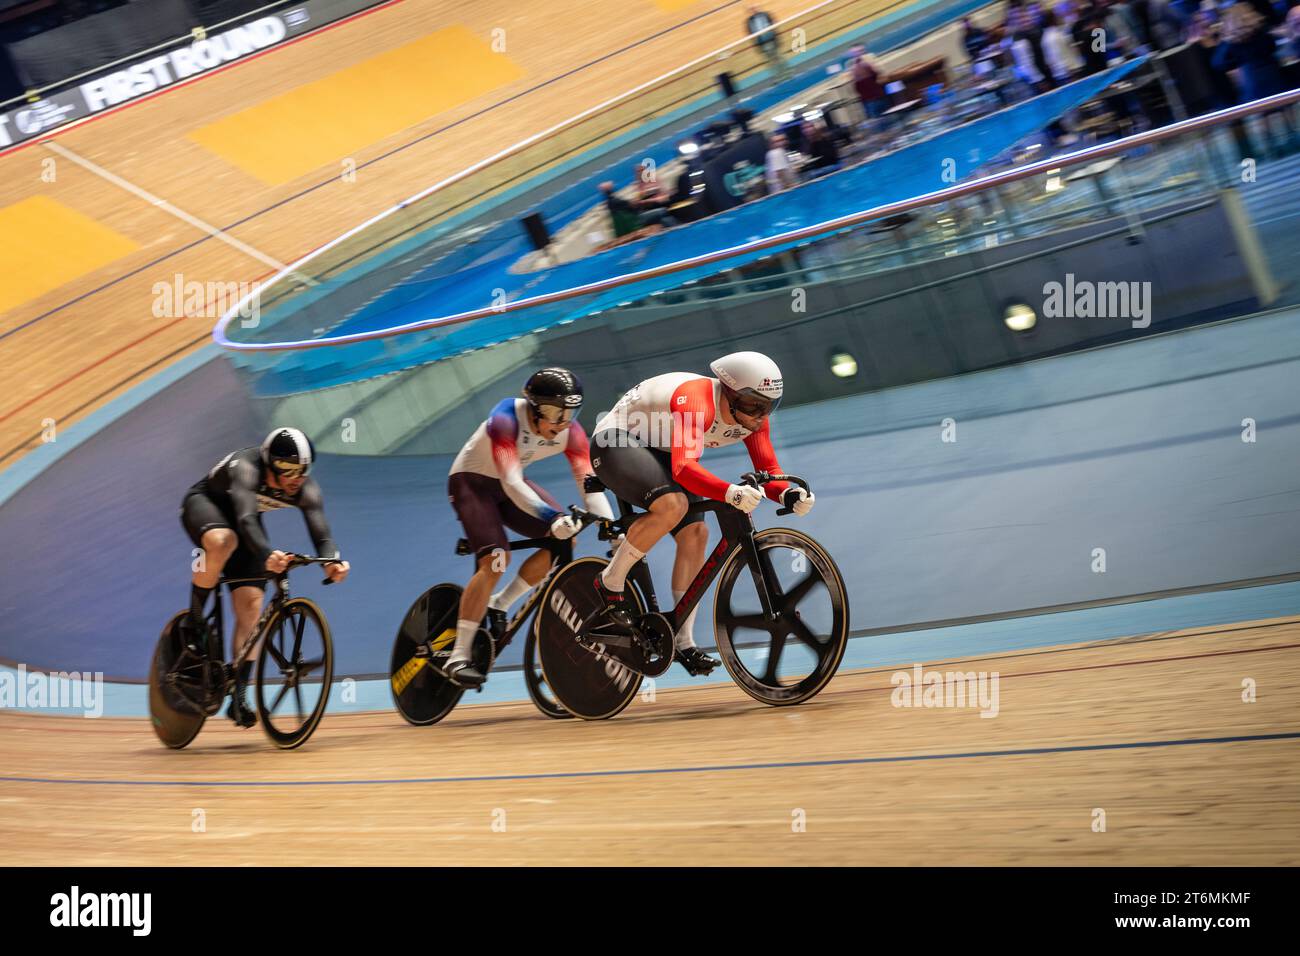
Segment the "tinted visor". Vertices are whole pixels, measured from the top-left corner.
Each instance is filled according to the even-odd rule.
[[[311,467],[295,461],[272,459],[270,463],[271,470],[281,478],[294,479],[305,477]]]
[[[552,424],[561,425],[567,425],[575,417],[581,406],[536,405],[535,409],[539,417]]]
[[[734,411],[749,417],[764,417],[770,415],[780,403],[780,398],[775,399],[764,395],[753,389],[745,389],[740,391],[730,391],[728,396],[731,407]]]

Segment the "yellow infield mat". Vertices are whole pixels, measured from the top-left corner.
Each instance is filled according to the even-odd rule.
[[[328,164],[357,158],[356,154],[383,139],[522,77],[524,72],[504,53],[494,52],[489,42],[460,26],[440,30],[201,127],[189,134],[190,139],[266,183],[280,185]]]
[[[135,251],[137,243],[99,222],[47,196],[34,196],[0,209],[0,312],[5,312]]]

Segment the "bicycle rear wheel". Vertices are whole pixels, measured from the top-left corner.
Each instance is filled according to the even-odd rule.
[[[526,637],[523,654],[523,670],[528,691],[531,698],[538,710],[546,716],[553,719],[569,719],[574,716],[558,701],[546,680],[537,654],[536,617],[534,617]]]
[[[593,585],[596,576],[607,562],[603,558],[585,557],[567,564],[553,575],[536,615],[537,650],[543,674],[558,703],[575,716],[588,720],[606,719],[617,715],[632,702],[644,677],[609,656],[597,638],[594,649],[578,642],[579,624],[600,607],[600,598]],[[626,592],[631,602],[633,616],[645,614],[645,602],[630,581]]]
[[[715,599],[715,631],[718,650],[733,680],[752,698],[776,706],[799,704],[816,695],[835,675],[847,646],[849,613],[847,593],[840,572],[829,554],[814,539],[794,530],[775,528],[756,532],[754,540],[768,576],[775,581],[779,593],[773,596],[778,619],[769,621],[764,617],[752,577],[740,551],[733,552],[720,574]]]
[[[317,728],[327,706],[333,671],[333,654],[331,634],[326,620],[317,606],[306,598],[295,598],[285,603],[270,621],[260,643],[256,682],[256,706],[263,729],[278,748],[291,749],[301,746]]]
[[[390,658],[390,687],[397,712],[412,725],[430,725],[444,718],[461,698],[464,688],[453,683],[432,666],[445,662],[453,649],[462,587],[451,583],[434,585],[416,600],[406,614],[395,638]]]
[[[184,688],[176,686],[178,680],[186,681],[193,677],[201,682],[201,674],[196,670],[192,676],[189,671],[202,666],[196,658],[192,667],[187,667],[184,659],[191,654],[185,650],[181,640],[179,625],[189,612],[183,611],[176,614],[165,626],[157,643],[150,667],[149,684],[149,704],[152,727],[159,740],[171,749],[182,749],[195,739],[205,722],[206,715],[203,709],[190,702]]]

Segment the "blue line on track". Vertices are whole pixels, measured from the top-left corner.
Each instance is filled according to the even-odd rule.
[[[36,778],[0,776],[0,782],[84,785],[208,787],[276,787],[397,785],[538,780],[778,769],[1014,756],[1138,749],[1179,746],[1300,739],[1300,732],[1105,744],[1095,744],[954,753],[830,759],[824,760],[638,769],[444,777],[343,780],[241,781],[169,781]]]

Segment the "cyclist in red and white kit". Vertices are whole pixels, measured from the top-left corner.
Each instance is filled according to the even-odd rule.
[[[628,572],[666,534],[671,533],[678,544],[671,582],[675,601],[679,601],[703,563],[709,534],[701,513],[686,514],[691,501],[720,500],[750,514],[762,500],[765,491],[750,486],[732,484],[708,471],[699,461],[704,450],[744,442],[756,469],[773,473],[782,472],[770,439],[768,419],[783,395],[783,377],[775,362],[758,352],[737,352],[718,358],[710,367],[716,378],[689,373],[668,373],[651,378],[630,389],[594,428],[592,465],[598,478],[617,497],[648,512],[637,519],[595,583],[613,621],[627,627],[633,622],[622,597]],[[692,675],[707,673],[720,662],[696,648],[693,633],[696,606],[675,635],[675,656]],[[804,516],[814,506],[815,496],[801,488],[783,482],[767,484],[766,496]]]

